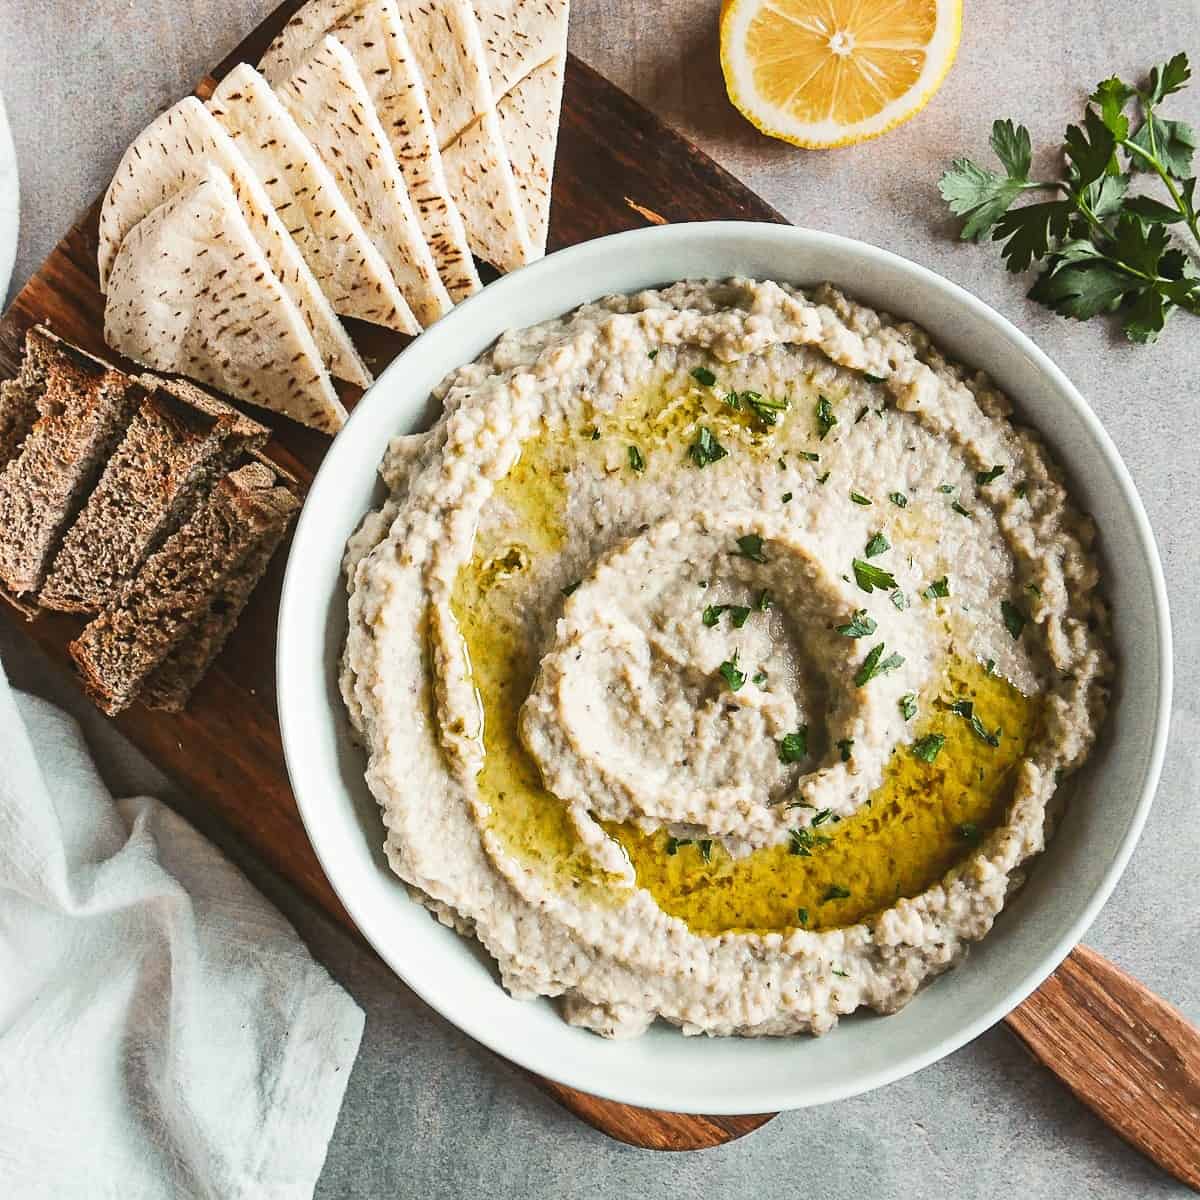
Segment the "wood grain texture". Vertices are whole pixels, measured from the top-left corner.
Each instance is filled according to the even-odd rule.
[[[267,863],[348,927],[352,927],[321,871],[304,832],[286,779],[274,697],[275,620],[285,555],[278,555],[233,635],[184,715],[131,710],[116,720],[125,735],[196,798],[205,803]],[[1182,1174],[1189,1153],[1195,1170],[1195,1059],[1184,1054],[1189,1028],[1178,1013],[1143,992],[1138,1002],[1101,1003],[1114,994],[1110,964],[1082,948],[1008,1022],[1044,1062],[1123,1135],[1195,1187],[1194,1175]],[[713,219],[783,220],[772,208],[603,78],[573,58],[568,63],[550,235],[551,249],[649,223]],[[95,281],[97,204],[81,218],[15,300],[0,326],[0,377],[16,373],[23,331],[36,321],[47,320],[60,334],[95,352],[106,353],[102,338],[103,302]],[[723,1117],[689,1116],[617,1105],[535,1077],[537,1085],[584,1121],[618,1140],[653,1149],[682,1150],[717,1146],[759,1128],[771,1115]],[[322,436],[267,414],[274,431],[270,455],[307,483],[329,443]],[[81,620],[49,612],[25,626],[31,637],[61,662]],[[351,322],[350,331],[373,369],[379,372],[407,342],[399,335]],[[290,0],[212,72],[218,79],[238,61],[254,61],[301,0]],[[1105,1103],[1113,1074],[1130,1089],[1135,1079],[1141,1089],[1128,1103]],[[1136,1119],[1165,1109],[1172,1122],[1152,1138]],[[1097,1046],[1106,1048],[1108,1074],[1090,1075]],[[1193,1140],[1174,1136],[1179,1121],[1190,1121]]]
[[[1076,1096],[1125,1139],[1180,1180],[1200,1192],[1200,1031],[1178,1011],[1100,954],[1079,945],[1042,987],[1007,1017],[1007,1024],[1038,1060],[1056,1074]]]
[[[348,927],[352,926],[321,870],[305,834],[288,782],[276,714],[274,673],[275,627],[285,554],[278,554],[222,653],[182,714],[156,713],[135,706],[115,720],[122,733],[193,796],[206,804],[264,861]],[[695,148],[574,57],[568,62],[552,209],[550,249],[653,222],[722,219],[783,221],[779,214]],[[82,347],[121,363],[103,344],[103,298],[98,289],[96,266],[98,202],[76,223],[18,295],[0,324],[0,378],[16,374],[24,331],[39,320]],[[542,1079],[534,1082],[591,1126],[632,1145],[679,1150],[718,1146],[759,1127],[771,1117],[703,1117],[638,1109],[606,1101]],[[274,429],[267,453],[307,485],[329,444],[326,438],[273,415],[254,413]],[[196,87],[201,96],[237,62],[255,61],[302,0],[289,0]],[[25,625],[30,636],[57,661],[67,663],[66,646],[84,622],[67,614],[43,613]],[[372,370],[378,373],[409,341],[401,335],[356,322],[346,323]],[[342,392],[351,407],[358,393]],[[12,619],[25,617],[0,604]]]

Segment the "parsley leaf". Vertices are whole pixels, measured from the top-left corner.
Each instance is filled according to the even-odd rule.
[[[858,505],[867,506],[872,505],[873,501],[869,498],[855,491],[851,491],[849,494],[851,501]]]
[[[912,754],[921,761],[932,764],[937,758],[945,744],[945,736],[937,733],[932,733],[924,736],[913,743],[911,749]]]
[[[705,626],[710,628],[715,627],[718,623],[721,615],[728,610],[729,606],[724,604],[708,605],[703,611],[702,616],[702,622]]]
[[[885,644],[881,642],[869,652],[854,677],[855,684],[859,687],[865,686],[871,679],[901,667],[905,661],[904,657],[898,653],[893,653],[884,658]]]
[[[894,607],[899,611],[903,611],[908,608],[909,603],[907,595],[901,589],[897,589],[890,594],[890,599]]]
[[[690,447],[688,453],[695,465],[701,468],[716,462],[727,456],[728,452],[717,440],[708,426],[701,426],[696,440]]]
[[[729,608],[732,623],[735,628],[742,628],[748,619],[751,611],[748,606],[731,605]]]
[[[899,705],[902,715],[906,721],[912,719],[916,714],[918,710],[917,702],[915,693],[909,692],[900,698]]]
[[[836,633],[849,638],[859,638],[871,635],[877,629],[877,624],[867,613],[867,609],[860,609],[855,611],[850,622],[836,627]]]
[[[796,732],[785,735],[778,743],[778,755],[781,762],[787,764],[797,763],[807,756],[808,752],[807,744],[808,728],[802,725]]]
[[[865,547],[865,554],[867,558],[875,557],[891,548],[891,544],[882,532],[875,532],[868,541]]]
[[[923,597],[931,600],[949,597],[950,591],[948,577],[944,575],[940,578],[932,582],[922,593]]]
[[[712,387],[716,382],[716,376],[708,367],[701,366],[692,369],[690,373],[692,377],[703,386]]]
[[[574,593],[579,587],[581,583],[580,579],[560,588],[562,596],[568,597]]]
[[[854,741],[852,738],[845,738],[837,741],[836,745],[839,749],[841,762],[849,762],[852,756]]]
[[[757,534],[748,534],[736,538],[738,549],[734,555],[747,558],[758,563],[766,563],[767,559],[763,553],[763,538]]]
[[[823,902],[838,899],[848,899],[851,895],[851,891],[842,885],[831,884],[827,889],[822,898]]]
[[[636,472],[640,473],[644,471],[645,467],[645,462],[642,454],[639,448],[633,444],[628,447],[628,457],[631,468]]]
[[[797,922],[800,927],[806,928],[809,921],[809,910],[805,907],[798,907],[796,911],[797,915]]]
[[[817,427],[820,439],[824,440],[828,433],[839,422],[828,399],[820,395],[816,407],[816,415]]]
[[[719,672],[731,691],[737,692],[744,684],[746,679],[745,674],[737,668],[738,655],[736,650],[733,659],[722,662],[719,667]]]
[[[860,559],[854,558],[852,563],[855,580],[860,589],[869,594],[877,588],[890,591],[898,586],[893,575],[889,572]]]
[[[903,493],[899,492],[892,492],[888,494],[891,502],[901,508],[906,508],[908,504],[907,496]]]
[[[1005,473],[1005,468],[1000,465],[994,465],[989,470],[977,472],[975,476],[976,484],[981,487],[990,483]]]
[[[1027,621],[1026,617],[1022,611],[1007,600],[1001,600],[1001,612],[1004,623],[1013,640],[1018,640]]]
[[[982,839],[982,835],[977,825],[973,822],[964,822],[956,825],[956,833],[960,839],[973,846],[978,845]]]

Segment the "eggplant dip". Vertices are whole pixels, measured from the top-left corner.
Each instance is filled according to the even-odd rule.
[[[1077,510],[1038,436],[1009,422],[1009,402],[982,376],[946,361],[922,331],[855,303],[827,285],[808,293],[769,281],[694,281],[587,305],[565,317],[509,334],[438,387],[443,414],[430,433],[394,438],[380,470],[391,494],[352,538],[347,551],[349,624],[342,693],[369,755],[366,778],[383,811],[388,861],[416,898],[495,957],[503,983],[515,997],[558,996],[566,1020],[608,1036],[638,1035],[659,1016],[694,1035],[823,1033],[860,1006],[891,1013],[986,934],[1046,838],[1057,784],[1088,756],[1104,713],[1112,670],[1091,521]]]

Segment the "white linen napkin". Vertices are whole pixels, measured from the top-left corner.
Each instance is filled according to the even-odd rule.
[[[0,1198],[37,1198],[310,1198],[320,1170],[363,1030],[363,1012],[311,957],[293,929],[217,850],[171,810],[146,796],[114,802],[94,769],[76,723],[50,704],[12,690],[0,665]]]

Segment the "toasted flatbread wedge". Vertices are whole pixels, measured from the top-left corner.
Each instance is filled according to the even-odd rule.
[[[229,178],[211,163],[204,178],[158,207],[125,237],[110,274],[104,333],[109,344],[130,358],[154,369],[183,374],[242,400],[280,413],[325,432],[336,432],[347,419],[306,323],[273,271],[244,216]]]
[[[494,103],[478,23],[469,0],[398,0],[396,7],[422,79],[450,192],[465,224],[470,245],[476,255],[505,271],[537,258],[531,245],[522,205]],[[274,85],[288,76],[331,27],[362,7],[362,0],[311,0],[292,18],[264,56],[259,68]]]
[[[569,0],[477,0],[474,6],[477,15],[492,88],[503,135],[520,195],[533,249],[539,255],[545,252],[555,149],[557,141],[566,55]]]
[[[381,251],[415,316],[422,325],[430,325],[452,307],[449,295],[441,281],[415,215],[403,177],[353,58],[340,42],[329,36],[323,38],[311,56],[277,89],[278,95],[328,166],[377,248]]]
[[[336,312],[406,333],[416,332],[418,326],[384,259],[365,232],[327,167],[266,81],[251,65],[241,63],[223,79],[207,106],[261,180],[277,212]]]
[[[420,227],[430,248],[441,279],[455,302],[481,289],[462,218],[450,194],[421,76],[393,0],[371,0],[342,19],[330,32],[347,48],[356,62],[407,185]]]
[[[365,388],[372,378],[290,235],[278,217],[265,189],[237,146],[203,104],[194,97],[186,97],[151,123],[126,151],[105,197],[100,218],[99,259],[102,287],[106,286],[111,267],[122,241],[137,222],[184,187],[200,179],[209,161],[219,167],[230,180],[243,212],[272,269],[297,306],[313,334],[320,353],[334,375]]]

